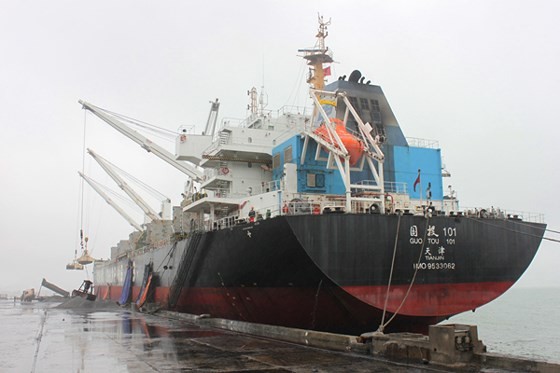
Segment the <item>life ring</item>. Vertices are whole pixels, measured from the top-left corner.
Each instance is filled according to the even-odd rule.
[[[186,135],[182,134],[181,136],[180,134],[180,142],[182,143],[186,142],[187,138]]]
[[[222,167],[220,170],[223,175],[227,175],[229,172],[229,168],[227,167]]]

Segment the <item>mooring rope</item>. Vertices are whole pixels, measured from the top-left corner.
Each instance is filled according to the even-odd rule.
[[[404,304],[407,298],[414,283],[420,266],[419,265],[421,261],[424,250],[425,244],[427,237],[428,229],[429,225],[430,215],[428,215],[426,221],[426,225],[423,239],[422,243],[421,248],[413,276],[406,292],[400,304],[391,317],[385,324],[380,325],[379,330],[382,332],[386,326],[390,324],[397,315]]]
[[[390,272],[387,289],[384,305],[381,323],[378,328],[378,332],[383,332],[384,326],[385,317],[389,295],[392,279],[396,254],[398,243],[398,239],[400,228],[401,214],[398,214],[397,228],[396,230],[394,246],[393,254]]]

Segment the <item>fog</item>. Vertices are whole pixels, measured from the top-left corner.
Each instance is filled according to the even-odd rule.
[[[23,288],[38,287],[43,277],[67,289],[76,288],[92,271],[65,271],[79,245],[79,230],[82,225],[88,237],[93,257],[109,258],[111,245],[127,237],[133,228],[86,185],[82,210],[80,195],[84,144],[178,203],[186,177],[81,108],[80,99],[175,132],[180,126],[192,126],[200,133],[204,127],[212,99],[220,98],[220,117],[245,118],[250,87],[265,88],[269,109],[275,110],[285,105],[310,106],[305,81],[306,66],[296,50],[314,45],[318,11],[332,21],[326,43],[334,51],[333,80],[358,68],[374,84],[381,85],[406,136],[438,140],[451,181],[463,207],[492,206],[527,212],[543,213],[550,228],[560,230],[557,194],[560,184],[556,162],[559,158],[560,113],[558,106],[560,79],[559,4],[554,1],[281,1],[192,2],[178,1],[50,1],[4,1],[0,13],[0,125],[1,129],[0,166],[2,173],[0,255],[0,292],[19,293]],[[534,261],[516,286],[531,287],[559,286],[560,245],[544,241]],[[89,156],[84,164],[85,173],[111,188],[113,183]],[[173,141],[169,138],[147,135],[173,152]],[[547,236],[558,239],[559,235],[548,231]],[[157,208],[157,198],[150,201]]]

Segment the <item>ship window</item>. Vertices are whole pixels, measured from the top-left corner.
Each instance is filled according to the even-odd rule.
[[[372,99],[371,101],[370,99],[372,110],[372,111],[377,112],[381,111],[380,110],[379,104],[378,100],[376,100]]]
[[[252,162],[248,162],[248,168],[252,168]]]
[[[316,188],[324,188],[325,182],[324,174],[320,174],[308,173],[307,176],[307,187]]]
[[[369,103],[368,99],[364,98],[360,98],[360,105],[362,109],[369,109]]]
[[[284,151],[284,163],[291,163],[292,161],[292,146],[288,146]]]
[[[324,188],[325,184],[325,175],[323,174],[317,174],[316,177],[316,186],[319,188]]]
[[[308,173],[307,176],[307,186],[310,187],[315,187],[316,185],[316,174],[310,173]]]
[[[349,100],[352,106],[356,109],[357,109],[358,105],[358,100],[354,97],[349,97]]]
[[[280,154],[278,153],[273,156],[272,168],[275,169],[279,167],[280,165]]]

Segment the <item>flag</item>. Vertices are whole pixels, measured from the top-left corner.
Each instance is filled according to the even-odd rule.
[[[415,190],[416,192],[416,187],[420,182],[420,168],[418,171],[418,175],[413,185],[414,192]]]
[[[327,67],[323,69],[324,76],[330,76],[331,74],[331,70],[330,66]]]

